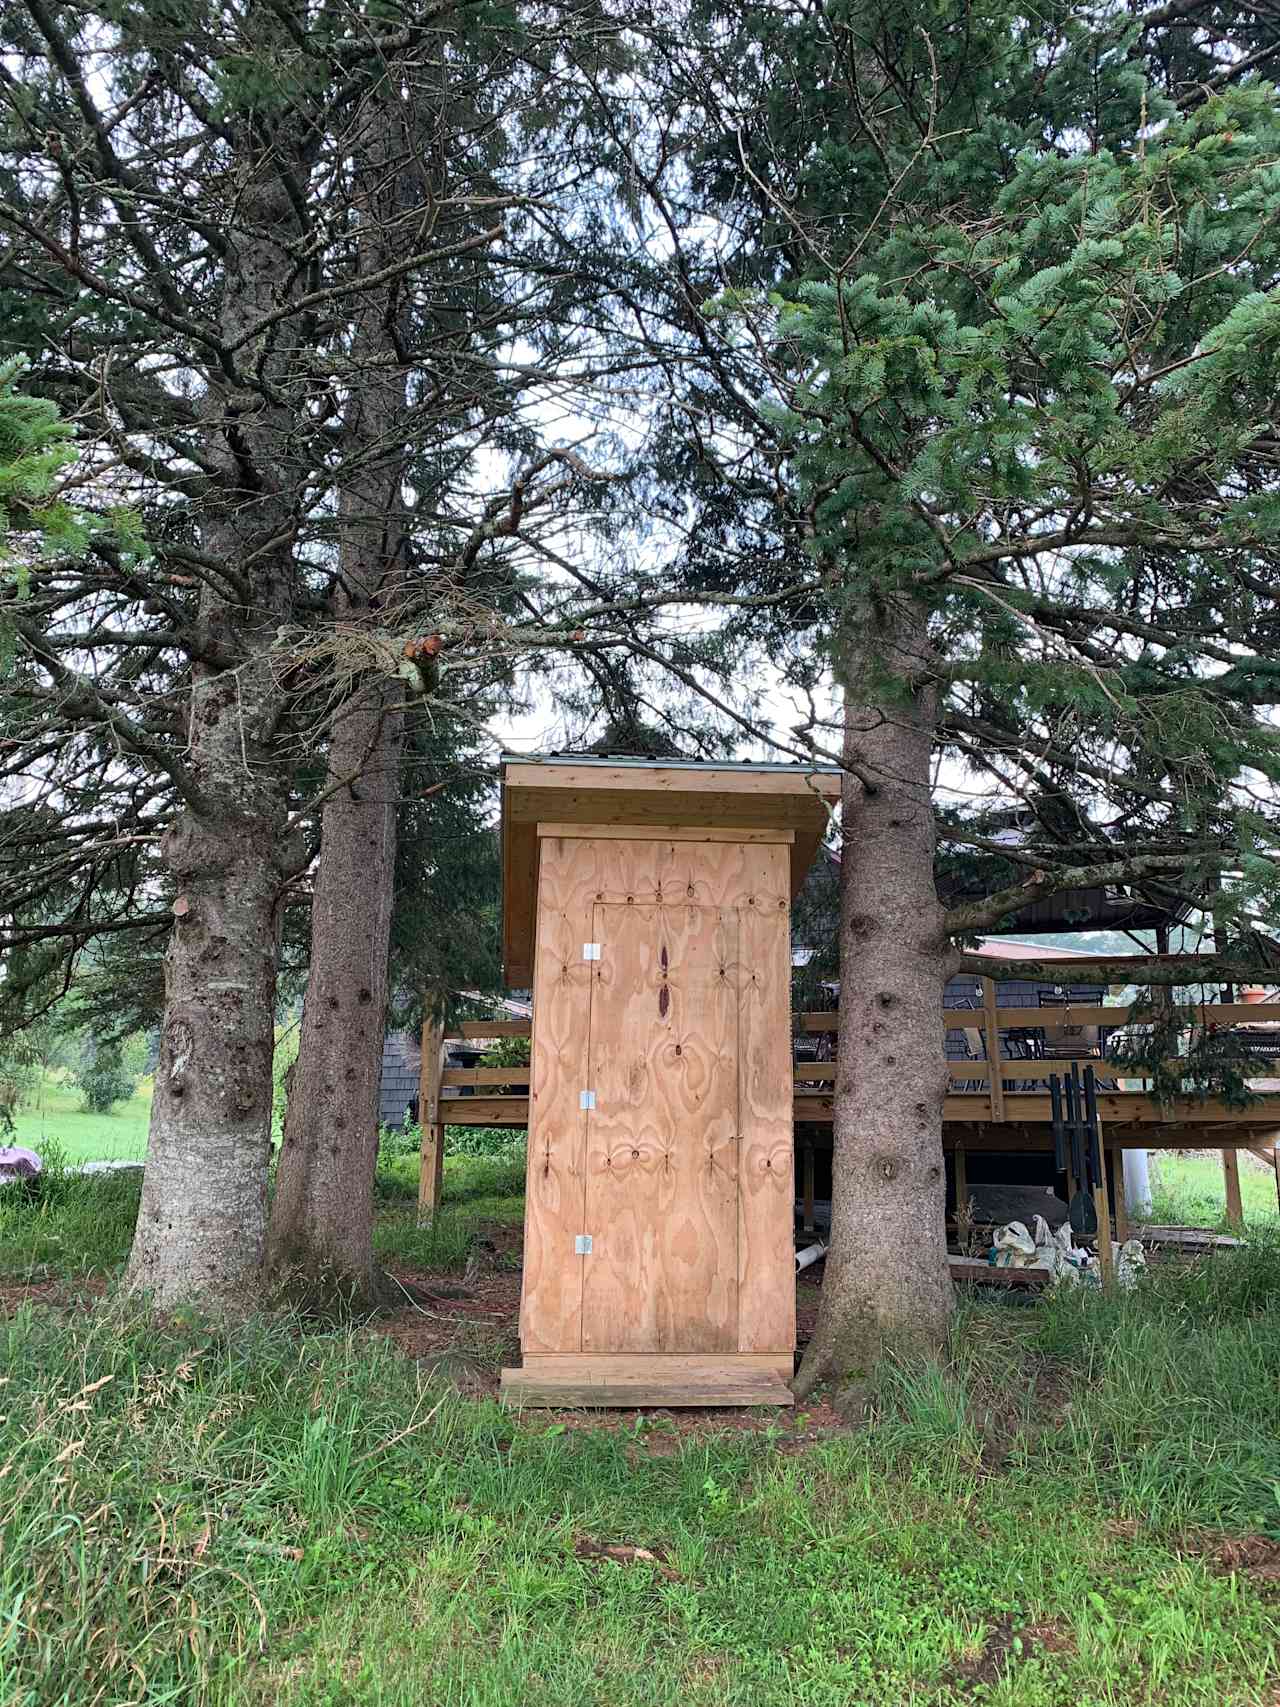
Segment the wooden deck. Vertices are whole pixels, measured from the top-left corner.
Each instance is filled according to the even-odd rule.
[[[1101,1080],[1116,1079],[1123,1073],[1100,1056],[1001,1059],[998,1082],[993,1086],[987,1063],[999,1053],[1001,1032],[1126,1025],[1133,1010],[1122,1004],[1048,1008],[996,1007],[994,980],[986,980],[984,1008],[947,1010],[944,1030],[979,1037],[984,1056],[946,1062],[952,1084],[944,1108],[943,1146],[988,1150],[1029,1151],[1052,1149],[1051,1112],[1046,1076],[1093,1064]],[[1280,1089],[1263,1092],[1247,1109],[1233,1109],[1221,1099],[1185,1095],[1161,1104],[1138,1082],[1131,1088],[1099,1091],[1098,1106],[1107,1143],[1118,1148],[1161,1149],[1251,1147],[1270,1148],[1280,1134]],[[440,1119],[448,1124],[518,1128],[528,1126],[528,1067],[446,1069],[441,1075]],[[800,1061],[793,1064],[793,1121],[810,1128],[806,1141],[822,1147],[832,1120],[835,1061]],[[1280,1025],[1280,1004],[1229,1003],[1177,1008],[1189,1026]],[[530,1021],[469,1022],[461,1030],[466,1038],[531,1035]],[[835,1012],[798,1014],[797,1031],[810,1034],[835,1032]],[[1280,1084],[1280,1067],[1259,1061],[1259,1076],[1272,1073]]]

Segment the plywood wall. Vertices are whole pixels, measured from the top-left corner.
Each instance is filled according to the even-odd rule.
[[[788,852],[784,844],[619,839],[616,829],[608,839],[560,835],[543,837],[539,875],[522,1346],[526,1353],[785,1351],[794,1345],[789,1008]],[[575,1254],[575,1238],[587,1232],[593,1241],[590,1255]],[[600,944],[599,960],[582,958],[588,942]],[[583,1090],[595,1091],[595,1109],[580,1107]]]

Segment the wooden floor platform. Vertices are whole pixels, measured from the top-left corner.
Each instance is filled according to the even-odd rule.
[[[502,1370],[501,1397],[506,1405],[529,1408],[628,1408],[791,1405],[795,1401],[787,1383],[791,1374],[791,1358],[729,1353],[698,1355],[547,1355],[527,1357],[523,1367]]]

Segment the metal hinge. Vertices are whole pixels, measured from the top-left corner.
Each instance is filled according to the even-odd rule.
[[[582,1090],[580,1093],[580,1110],[594,1110],[596,1106],[596,1094],[594,1090]]]
[[[583,943],[582,956],[583,961],[599,961],[601,957],[601,946],[598,942]]]
[[[575,1254],[580,1255],[592,1254],[592,1236],[588,1234],[580,1234],[575,1237]]]

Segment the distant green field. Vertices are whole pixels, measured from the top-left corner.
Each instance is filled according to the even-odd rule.
[[[150,1077],[141,1081],[134,1097],[117,1105],[108,1116],[84,1111],[79,1090],[54,1073],[48,1075],[17,1116],[15,1133],[10,1142],[41,1150],[48,1141],[57,1140],[69,1160],[142,1160],[145,1155],[153,1086]]]

